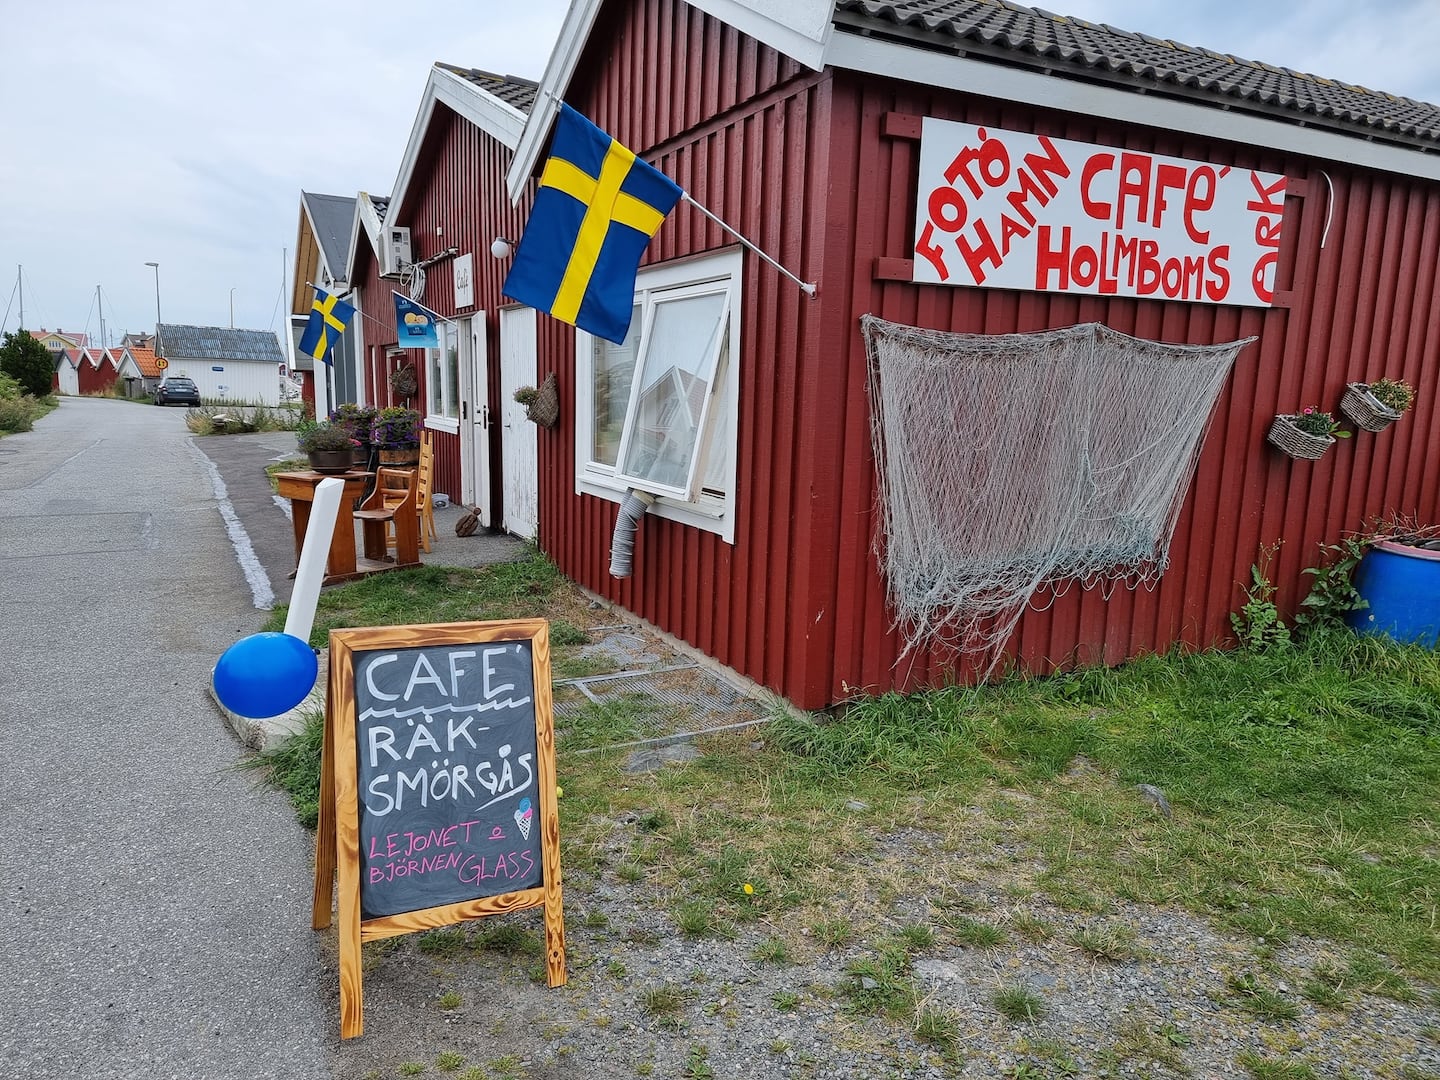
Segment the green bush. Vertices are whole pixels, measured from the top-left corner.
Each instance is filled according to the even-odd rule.
[[[13,433],[30,431],[39,412],[35,398],[27,396],[9,397],[0,396],[0,432]]]
[[[14,333],[7,333],[0,345],[0,370],[17,381],[22,391],[36,397],[43,397],[51,392],[54,373],[54,362],[49,352],[26,331],[21,330]]]

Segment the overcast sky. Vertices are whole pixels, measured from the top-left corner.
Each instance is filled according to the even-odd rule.
[[[5,331],[19,325],[16,268],[23,264],[25,321],[30,328],[88,329],[98,340],[97,283],[110,332],[150,330],[155,320],[156,280],[146,261],[158,261],[161,314],[165,322],[228,326],[233,288],[235,326],[280,330],[284,320],[283,252],[293,258],[301,190],[342,195],[390,192],[434,60],[539,79],[565,12],[567,0],[415,0],[403,7],[371,0],[320,5],[306,0],[265,0],[220,6],[179,0],[0,0],[0,35],[8,45],[0,71],[0,307]],[[1046,0],[1042,8],[1440,103],[1440,3],[1435,0],[1307,0],[1302,4],[1269,0],[1218,0],[1180,5],[1163,0]]]

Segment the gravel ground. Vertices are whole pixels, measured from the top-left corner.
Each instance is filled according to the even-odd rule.
[[[565,886],[569,983],[548,990],[539,955],[496,949],[517,928],[536,949],[542,932],[538,910],[470,924],[446,942],[412,937],[366,946],[365,1037],[337,1045],[337,1074],[348,1077],[424,1074],[469,1077],[747,1077],[904,1078],[1223,1077],[1440,1078],[1440,998],[1434,988],[1410,986],[1405,1002],[1346,985],[1343,1005],[1318,1007],[1301,992],[1318,964],[1344,970],[1344,953],[1318,940],[1277,944],[1225,932],[1184,911],[1118,903],[1099,915],[1062,910],[1032,896],[1018,901],[1014,868],[959,886],[941,906],[903,891],[906,868],[942,858],[932,837],[914,830],[882,838],[871,856],[887,916],[875,925],[857,925],[855,941],[828,946],[801,916],[744,924],[721,936],[688,937],[677,928],[670,896],[616,874],[641,829],[637,820],[611,822],[613,859],[595,874],[567,871]],[[907,976],[943,1032],[954,1034],[949,1054],[917,1035],[913,1010],[901,1017],[855,1015],[851,964],[876,956],[876,940],[918,923],[936,928],[935,942],[914,951]],[[951,931],[957,909],[1006,930],[1005,942],[990,948],[960,945]],[[1028,989],[1045,1011],[1036,1020],[1006,1020],[994,1002],[1000,989]],[[1113,961],[1069,941],[1086,934],[1117,944]],[[756,959],[776,940],[787,942],[785,963]],[[854,911],[872,910],[875,897],[856,897]],[[332,954],[326,971],[333,997],[337,976]]]

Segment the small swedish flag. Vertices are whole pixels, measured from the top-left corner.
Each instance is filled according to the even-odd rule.
[[[315,286],[315,295],[306,328],[299,346],[301,352],[327,364],[331,364],[331,350],[347,327],[355,312],[355,307]]]

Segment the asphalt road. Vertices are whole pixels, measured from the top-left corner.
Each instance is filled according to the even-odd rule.
[[[339,1022],[321,968],[322,940],[308,927],[313,848],[285,801],[236,766],[246,757],[206,692],[209,670],[229,643],[258,629],[253,587],[236,556],[213,484],[214,472],[184,428],[184,410],[69,397],[32,432],[0,439],[0,888],[0,1057],[5,1075],[32,1078],[316,1078],[326,1076]]]

